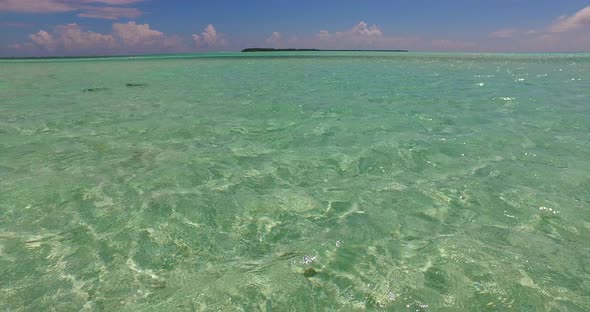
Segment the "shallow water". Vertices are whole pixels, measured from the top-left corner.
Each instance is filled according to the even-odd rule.
[[[590,54],[509,55],[478,54],[297,53],[293,54],[250,54],[69,60],[0,61],[0,299],[2,310],[115,311],[346,311],[379,310],[416,311],[590,311]]]

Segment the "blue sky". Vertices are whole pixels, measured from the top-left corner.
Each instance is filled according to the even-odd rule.
[[[233,0],[197,1],[177,0],[0,0],[0,55],[5,56],[164,53],[212,51],[235,51],[254,46],[327,48],[334,49],[405,49],[421,51],[543,52],[550,51],[590,51],[590,1],[569,0],[565,1],[545,0],[396,0],[337,1],[287,0]]]

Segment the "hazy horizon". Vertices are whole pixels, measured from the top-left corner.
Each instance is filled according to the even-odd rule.
[[[198,51],[194,52],[170,53],[121,54],[95,55],[72,55],[28,56],[0,56],[0,60],[34,60],[85,59],[98,59],[103,58],[107,59],[114,58],[159,58],[165,59],[172,58],[211,57],[237,56],[258,58],[267,56],[267,52],[244,53],[243,51]],[[468,52],[458,51],[454,52],[442,51],[402,51],[403,54],[420,55],[425,56],[442,54],[457,55],[514,55],[573,55],[588,54],[590,57],[590,52],[496,52]],[[339,52],[376,52],[397,54],[400,53],[396,51],[370,50],[319,50],[315,51],[291,51],[294,53],[307,52],[318,52],[322,53]],[[290,51],[277,51],[274,53],[289,53]],[[308,57],[317,57],[320,55],[314,53]],[[281,54],[281,56],[296,56],[289,54]],[[348,55],[337,55],[344,58]],[[306,54],[301,56],[306,57]]]

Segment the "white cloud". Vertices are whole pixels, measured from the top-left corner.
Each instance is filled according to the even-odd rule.
[[[41,48],[51,52],[58,50],[67,51],[76,51],[80,53],[95,51],[106,51],[115,47],[116,43],[112,35],[104,35],[94,32],[82,30],[79,25],[73,24],[57,26],[52,34],[51,34],[46,31],[41,30],[35,34],[30,35],[29,37],[34,44]]]
[[[114,23],[112,27],[113,27],[113,34],[118,38],[119,38],[123,45],[134,48],[141,47],[152,46],[164,40],[164,33],[156,30],[151,29],[149,24],[136,24],[136,22],[129,22],[127,23]]]
[[[83,30],[79,25],[73,24],[56,26],[51,32],[43,30],[29,36],[30,43],[12,45],[13,49],[22,50],[26,47],[27,53],[31,54],[31,44],[39,49],[38,54],[47,55],[45,54],[78,55],[119,54],[176,52],[187,52],[188,50],[182,39],[176,36],[168,36],[157,30],[151,29],[149,24],[138,24],[134,22],[114,23],[110,34],[101,34],[96,32]]]
[[[383,44],[387,41],[391,41],[391,38],[384,36],[383,33],[376,25],[370,26],[365,22],[361,20],[357,25],[353,26],[350,30],[346,31],[331,33],[326,30],[322,30],[315,36],[319,41],[329,45],[333,45],[334,47],[341,46],[348,46],[352,48],[374,48]]]
[[[496,52],[530,52],[539,51],[554,52],[587,51],[590,47],[590,36],[583,32],[573,31],[590,24],[590,5],[571,16],[562,16],[556,19],[557,20],[544,29],[527,29],[507,28],[496,31],[488,35],[489,38],[500,38],[504,39],[501,44],[499,41],[483,42],[480,45],[480,50]]]
[[[80,51],[107,50],[114,48],[116,44],[114,37],[111,35],[105,35],[90,31],[83,31],[79,25],[73,24],[62,26],[57,26],[56,32],[59,34],[58,41],[66,50],[73,50],[75,49]]]
[[[332,36],[329,31],[325,30],[320,30],[316,36],[316,38],[322,39],[323,40],[328,39]]]
[[[360,22],[360,23],[354,26],[350,32],[340,33],[345,35],[352,34],[367,37],[379,37],[383,35],[382,31],[375,25],[369,27],[367,23],[365,22]]]
[[[347,30],[341,31],[337,31],[321,30],[312,36],[293,36],[286,40],[284,35],[276,32],[264,41],[268,44],[276,42],[279,38],[281,43],[285,43],[294,48],[340,49],[381,50],[390,50],[405,49],[415,51],[472,51],[477,50],[477,43],[458,40],[446,39],[430,39],[408,36],[398,36],[387,34],[377,25],[370,25],[366,22],[362,21]]]
[[[272,46],[277,46],[281,45],[282,41],[282,34],[278,32],[274,32],[264,41],[268,44]]]
[[[119,43],[120,49],[131,53],[139,53],[186,52],[187,48],[182,39],[177,36],[169,36],[160,31],[153,29],[151,29],[149,24],[138,24],[135,22],[130,22],[126,23],[113,23],[113,35]]]
[[[142,14],[140,10],[136,8],[124,7],[116,7],[122,5],[127,5],[146,1],[144,0],[0,0],[0,11],[26,13],[57,13],[79,11],[78,16],[91,18],[118,19],[123,17],[134,18]]]
[[[376,25],[369,26],[367,22],[362,21],[347,30],[332,32],[328,30],[321,30],[311,37],[300,36],[294,37],[288,40],[289,45],[294,47],[301,48],[336,49],[408,49],[416,44],[416,39],[409,37],[399,37],[387,35]]]
[[[586,25],[590,25],[590,6],[588,6],[574,14],[573,16],[561,16],[550,28],[550,32],[557,33],[566,32]]]
[[[223,35],[217,32],[213,25],[209,24],[200,35],[198,34],[193,34],[192,37],[195,43],[199,47],[207,47],[211,48],[220,47],[224,47],[228,45],[227,41]]]
[[[49,51],[53,51],[55,50],[57,46],[57,42],[53,37],[52,35],[47,32],[43,30],[41,30],[35,34],[31,34],[29,37],[33,43],[39,46],[48,50]],[[16,46],[20,47],[20,44]]]

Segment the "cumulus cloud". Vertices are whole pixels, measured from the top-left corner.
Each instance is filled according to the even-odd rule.
[[[34,34],[29,37],[34,44],[50,52],[58,50],[82,52],[101,51],[106,51],[115,47],[116,43],[114,37],[111,35],[105,35],[90,31],[83,31],[80,26],[76,24],[70,24],[68,25],[59,25],[51,34],[46,31],[42,30]]]
[[[149,24],[138,24],[135,22],[130,22],[126,23],[113,23],[113,35],[117,40],[119,44],[118,49],[125,51],[128,53],[143,53],[182,52],[186,52],[187,48],[183,41],[180,37],[167,35],[160,31],[151,28]]]
[[[347,30],[343,31],[331,32],[327,30],[322,30],[317,33],[311,42],[311,47],[316,47],[322,49],[381,49],[385,50],[394,49],[425,50],[430,49],[430,40],[409,36],[402,36],[387,34],[376,25],[370,25],[366,22],[362,21]]]
[[[69,50],[92,51],[96,49],[103,50],[113,49],[116,45],[115,38],[111,35],[105,35],[90,31],[83,31],[79,25],[75,24],[69,24],[71,25],[59,26],[57,27],[56,31],[59,35],[58,42],[63,45],[64,49]]]
[[[588,6],[579,11],[571,16],[563,16],[559,17],[557,21],[550,27],[550,32],[557,33],[565,32],[584,26],[590,25],[590,6]]]
[[[584,26],[590,25],[590,6],[581,10],[570,16],[565,15],[558,18],[551,24],[547,27],[539,29],[532,29],[504,28],[488,34],[488,38],[502,38],[504,44],[500,44],[499,41],[482,42],[479,50],[498,52],[520,52],[524,51],[528,52],[541,51],[551,52],[576,51],[587,51],[590,47],[590,36],[585,33],[573,31]]]
[[[348,32],[340,33],[336,33],[338,34],[342,34],[346,35],[351,34],[360,36],[371,37],[379,37],[383,35],[382,31],[375,25],[371,26],[370,26],[365,22],[361,21],[360,23],[356,25]]]
[[[470,52],[474,51],[489,52],[545,51],[587,51],[590,47],[590,35],[578,32],[570,31],[590,24],[590,7],[586,7],[573,15],[561,17],[550,27],[546,29],[516,28],[503,28],[473,40],[459,40],[455,38],[429,38],[389,34],[385,32],[377,25],[370,26],[367,22],[362,21],[347,30],[341,31],[321,30],[312,36],[299,36],[283,41],[294,47],[328,49],[406,49],[416,51],[451,51]],[[271,36],[264,41],[268,44],[273,43],[275,38]],[[503,39],[501,40],[488,40],[490,39]]]
[[[496,31],[489,34],[488,37],[493,38],[511,38],[517,31],[516,29],[510,28],[504,28],[506,29],[501,29]]]
[[[277,46],[281,44],[282,42],[282,34],[279,32],[274,32],[264,41],[268,44],[272,46]]]
[[[223,35],[217,32],[213,25],[209,24],[200,35],[198,34],[193,34],[192,37],[195,43],[199,47],[207,47],[212,48],[219,47],[223,47],[227,46],[228,42]]]
[[[35,34],[31,34],[29,37],[33,43],[48,50],[49,51],[54,51],[56,48],[58,43],[57,42],[53,37],[52,35],[47,32],[43,30],[41,30]],[[20,47],[20,45],[16,45],[15,47]]]
[[[134,18],[142,14],[140,10],[136,8],[124,7],[119,6],[133,4],[145,1],[146,0],[0,0],[0,11],[27,13],[58,13],[79,11],[78,16],[91,18],[118,19],[123,17]]]
[[[326,30],[321,30],[315,37],[323,41],[332,41],[345,42],[348,44],[352,44],[355,46],[364,45],[371,46],[375,43],[384,40],[383,32],[376,25],[370,26],[365,22],[360,22],[347,31],[332,33]]]
[[[37,47],[42,54],[83,55],[112,54],[151,53],[174,52],[186,52],[187,48],[182,39],[176,36],[168,36],[157,30],[151,29],[149,24],[138,24],[134,22],[126,23],[113,23],[111,34],[101,34],[96,32],[84,30],[78,24],[61,25],[56,27],[50,32],[42,30],[29,36],[31,43],[16,44],[12,45],[12,49],[18,49],[26,47],[30,52],[30,46]]]
[[[277,32],[268,37],[265,42],[269,44],[278,42],[283,45],[287,44],[291,47],[304,48],[333,49],[358,49],[365,50],[376,49],[380,50],[405,49],[416,51],[473,51],[477,49],[477,44],[473,42],[447,39],[431,39],[409,36],[399,36],[385,33],[378,25],[371,25],[366,22],[362,21],[346,30],[340,31],[320,30],[312,36],[293,36],[286,40],[284,35]]]
[[[414,44],[415,39],[407,37],[399,37],[387,35],[376,25],[370,25],[363,21],[361,21],[348,30],[332,32],[328,30],[321,30],[312,37],[293,37],[287,42],[291,45],[303,48],[336,49],[405,49]]]
[[[149,24],[136,24],[136,22],[129,22],[124,24],[120,23],[113,23],[113,33],[126,45],[132,47],[151,46],[163,40],[165,36],[162,32],[155,30],[151,29]]]

